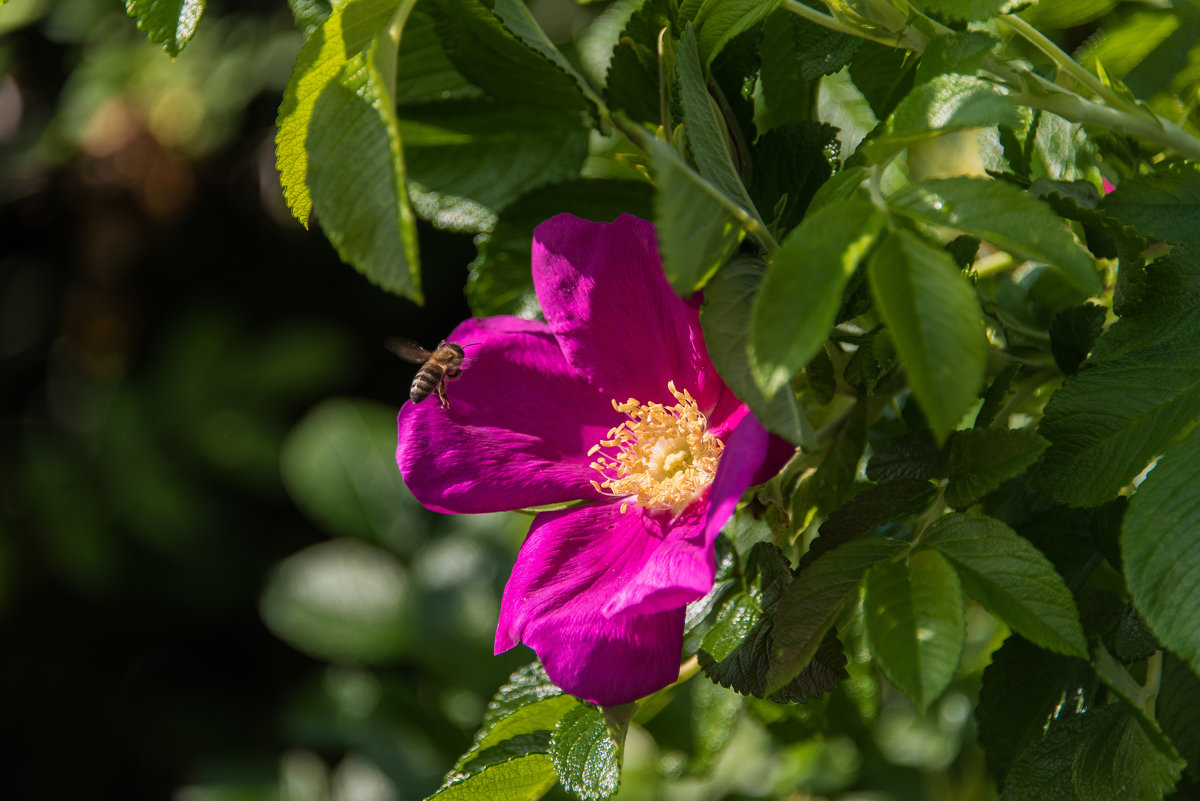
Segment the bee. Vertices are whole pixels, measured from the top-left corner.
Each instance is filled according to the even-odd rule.
[[[384,342],[386,348],[407,361],[422,365],[415,376],[410,389],[410,398],[414,404],[426,399],[432,393],[436,393],[443,409],[449,407],[446,395],[446,381],[460,375],[464,356],[463,346],[443,340],[432,352],[411,340],[400,338],[391,338]]]

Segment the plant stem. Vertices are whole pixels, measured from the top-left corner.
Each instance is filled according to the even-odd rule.
[[[1146,674],[1146,680],[1142,688],[1141,699],[1143,711],[1149,719],[1154,719],[1156,700],[1160,688],[1163,665],[1163,650],[1158,650],[1147,659]]]
[[[999,15],[999,19],[1009,25],[1013,30],[1047,56],[1061,69],[1069,74],[1108,103],[1116,107],[1126,107],[1126,101],[1106,86],[1095,76],[1058,47],[1055,43],[1020,17],[1011,14]]]

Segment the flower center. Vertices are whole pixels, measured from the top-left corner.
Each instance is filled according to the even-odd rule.
[[[621,504],[621,512],[625,511],[631,500],[644,507],[681,511],[713,481],[724,444],[707,430],[707,421],[689,392],[677,390],[672,380],[667,387],[678,403],[670,407],[657,403],[642,404],[632,398],[624,403],[612,402],[615,409],[631,418],[611,429],[606,437],[587,452],[596,459],[589,465],[603,476],[603,480],[590,482],[602,493],[627,499]]]

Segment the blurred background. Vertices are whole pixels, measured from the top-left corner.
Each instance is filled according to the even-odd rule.
[[[9,0],[0,7],[0,649],[0,797],[7,799],[419,799],[430,793],[470,740],[492,692],[532,655],[522,647],[497,659],[490,654],[499,596],[529,519],[519,515],[442,518],[425,511],[407,494],[394,467],[394,418],[415,370],[383,350],[383,338],[400,334],[432,345],[470,313],[461,294],[475,250],[469,238],[421,229],[426,306],[388,296],[339,261],[318,230],[306,231],[288,215],[280,196],[273,155],[274,113],[301,37],[283,0],[209,4],[195,38],[175,62],[149,43],[111,0]],[[803,708],[747,703],[699,678],[629,742],[622,798],[976,798],[990,795],[969,716],[979,675],[999,635],[983,617],[974,627],[961,681],[923,718],[877,677],[860,647],[850,683]],[[714,707],[729,726],[709,731]]]

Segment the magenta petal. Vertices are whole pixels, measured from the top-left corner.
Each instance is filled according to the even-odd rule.
[[[662,529],[662,537],[635,576],[608,600],[603,611],[608,616],[652,614],[681,607],[705,595],[711,589],[715,567],[715,552],[711,542],[706,541],[705,524],[707,505],[702,501],[694,504],[673,521],[668,517],[657,523]]]
[[[722,385],[707,355],[696,311],[671,290],[663,272],[653,224],[625,214],[610,223],[594,223],[563,213],[539,225],[534,231],[532,266],[535,290],[548,323],[558,337],[569,363],[612,397],[622,402],[632,396],[641,402],[676,403],[666,388],[668,380],[692,393],[704,413],[715,408]]]
[[[544,323],[509,316],[463,322],[449,338],[463,345],[467,354],[460,376],[447,384],[449,409],[443,409],[434,395],[419,404],[405,402],[398,417],[397,463],[407,486],[426,507],[439,512],[466,513],[508,510],[599,496],[589,482],[596,476],[586,451],[623,418],[611,407],[611,401],[575,375]]]
[[[682,645],[683,607],[647,615],[629,614],[609,617],[601,612],[607,601],[640,570],[648,555],[659,545],[660,528],[634,507],[622,515],[618,503],[604,503],[539,514],[534,522],[504,592],[496,639],[497,654],[522,641],[537,653],[552,680],[570,694],[608,706],[632,701],[671,683],[677,677]]]

